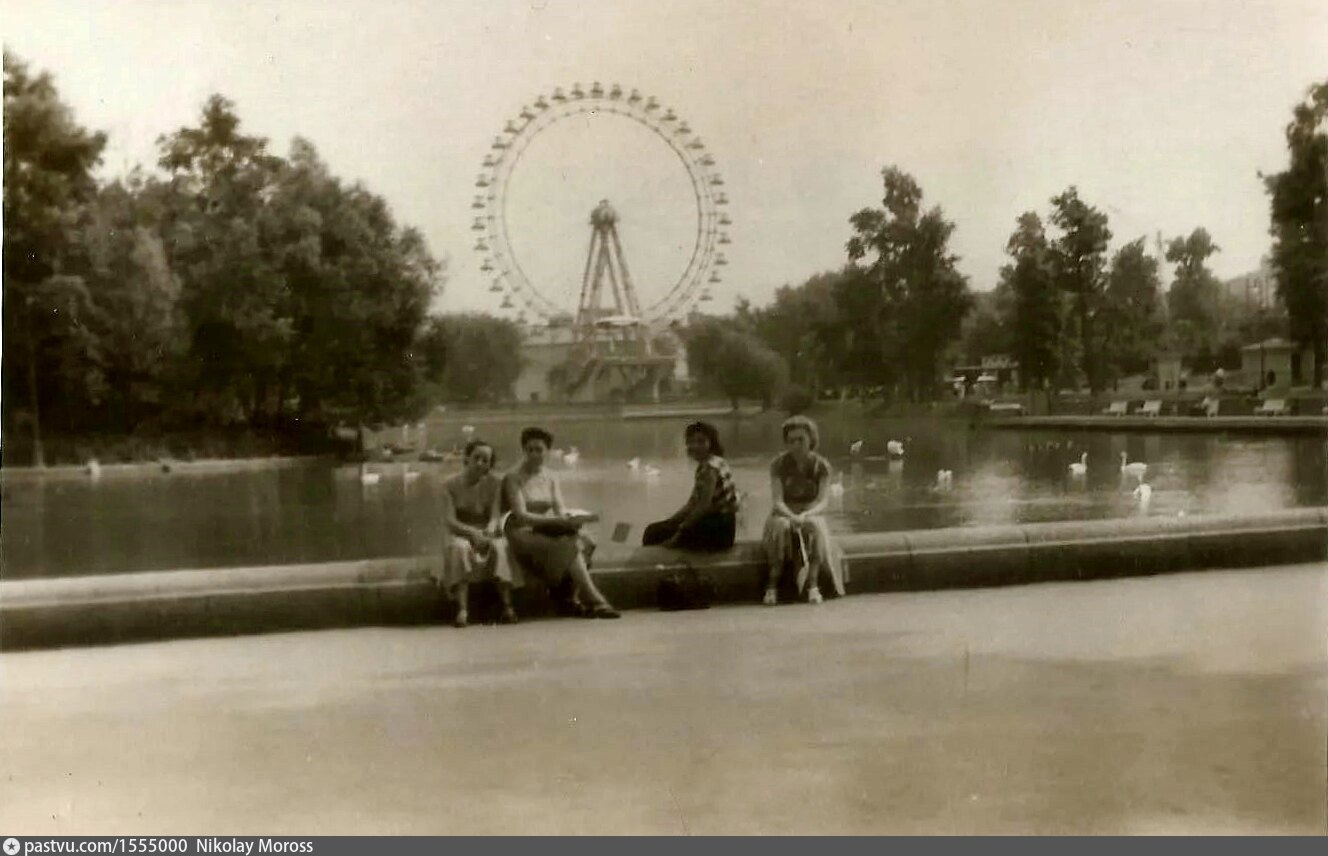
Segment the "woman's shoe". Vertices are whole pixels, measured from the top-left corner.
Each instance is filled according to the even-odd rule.
[[[499,619],[499,624],[514,624],[518,623],[518,617],[514,609],[507,607],[501,613]]]
[[[777,605],[778,600],[776,588],[767,588],[762,601],[763,605],[770,606]]]
[[[608,603],[596,605],[591,611],[589,617],[604,619],[619,619],[621,614]]]
[[[453,623],[456,628],[464,628],[468,626],[468,612],[464,609],[457,610]]]
[[[819,604],[823,603],[823,598],[818,588],[812,587],[808,593],[808,604]]]

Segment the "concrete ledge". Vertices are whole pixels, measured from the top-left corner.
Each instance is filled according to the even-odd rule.
[[[327,627],[422,623],[440,620],[442,606],[431,580],[435,557],[409,557],[351,562],[55,578],[0,582],[0,648],[12,649]],[[1306,508],[1248,517],[1146,518],[844,535],[840,541],[850,561],[849,593],[931,589],[1109,578],[1228,567],[1271,565],[1328,559],[1328,508]],[[657,581],[685,560],[714,578],[720,603],[757,601],[764,564],[758,543],[743,543],[724,555],[688,556],[664,549],[606,545],[596,555],[595,579],[619,608],[654,607]],[[540,602],[527,603],[524,614],[540,614]]]

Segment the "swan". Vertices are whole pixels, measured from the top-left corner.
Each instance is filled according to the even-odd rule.
[[[643,473],[648,477],[655,477],[661,474],[661,470],[653,465],[646,464],[643,468]]]
[[[367,485],[373,485],[379,482],[381,478],[381,473],[373,472],[368,471],[366,463],[361,463],[360,466],[359,478],[362,484]]]
[[[887,442],[887,452],[894,457],[903,457],[905,453],[905,447],[900,441],[892,439]]]
[[[87,463],[85,468],[88,475],[92,478],[99,478],[101,474],[101,466],[99,462],[96,458],[92,458]]]
[[[626,465],[630,470],[636,471],[641,468],[641,461],[639,457],[634,457],[628,461]]]
[[[851,455],[859,455],[863,449],[864,441],[860,439],[850,444],[849,450]]]
[[[1071,463],[1069,466],[1070,475],[1073,477],[1082,477],[1086,476],[1087,468],[1088,452],[1082,454],[1079,462]]]
[[[829,487],[830,494],[835,498],[839,499],[843,497],[845,489],[843,483],[843,474],[839,472]]]
[[[461,429],[462,433],[468,436],[474,433],[476,429],[473,425],[463,425]]]
[[[946,469],[942,469],[937,472],[936,483],[934,489],[939,492],[947,491],[951,489],[953,485],[953,471]]]
[[[1135,478],[1141,482],[1145,475],[1148,467],[1147,463],[1141,462],[1129,462],[1127,453],[1123,450],[1120,454],[1121,464],[1120,471],[1122,476],[1127,476]]]
[[[580,458],[580,453],[576,446],[571,446],[568,451],[563,454],[563,459],[566,464],[570,466],[575,466]]]

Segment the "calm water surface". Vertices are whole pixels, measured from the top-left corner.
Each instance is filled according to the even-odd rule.
[[[819,414],[823,451],[843,476],[843,499],[832,500],[831,528],[843,532],[1205,513],[1246,513],[1328,503],[1328,469],[1323,438],[1202,435],[974,431],[957,422],[880,420]],[[460,468],[458,463],[422,463],[374,465],[383,475],[377,485],[361,485],[356,467],[329,464],[279,470],[208,474],[186,473],[4,480],[0,547],[4,579],[243,565],[262,565],[408,555],[439,549],[439,483]],[[602,422],[549,421],[557,447],[577,446],[582,454],[577,467],[558,467],[568,503],[602,513],[595,534],[605,541],[615,522],[631,523],[634,542],[646,523],[674,512],[690,491],[692,468],[683,457],[681,432],[688,419]],[[718,420],[739,488],[747,494],[739,537],[757,538],[769,503],[767,462],[780,447],[778,418]],[[476,423],[477,433],[496,443],[502,468],[515,463],[521,421]],[[1147,461],[1152,504],[1141,509],[1119,471],[1122,450],[1131,461]],[[429,445],[448,447],[461,438],[458,421],[429,423]],[[1071,479],[1068,465],[1086,451],[1090,455],[1086,480]],[[903,461],[888,461],[884,446],[890,438],[906,442]],[[942,468],[954,471],[952,491],[936,490],[936,473]],[[625,466],[634,457],[660,468],[653,478]],[[851,457],[847,447],[856,439],[865,440],[862,456]],[[405,467],[423,472],[407,481]]]

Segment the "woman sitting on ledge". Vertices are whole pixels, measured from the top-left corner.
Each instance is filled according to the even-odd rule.
[[[732,547],[735,539],[738,498],[729,467],[722,457],[724,453],[716,427],[704,422],[696,422],[686,426],[685,435],[688,456],[697,462],[694,489],[686,504],[670,518],[649,525],[643,535],[643,546],[661,545],[666,547],[700,551],[723,551]]]
[[[586,516],[569,513],[565,508],[558,481],[544,471],[544,460],[553,440],[552,435],[540,428],[523,429],[520,440],[524,456],[523,463],[506,475],[503,481],[504,504],[509,511],[504,529],[512,557],[525,572],[541,578],[566,610],[590,618],[618,618],[619,614],[596,587],[589,574],[589,558],[594,548],[594,542],[580,530]]]
[[[500,537],[501,482],[491,471],[497,457],[492,447],[483,440],[475,439],[465,445],[463,471],[445,482],[442,498],[445,540],[441,586],[457,602],[456,626],[465,627],[468,622],[468,593],[471,583],[494,580],[502,604],[501,623],[515,623],[517,618],[511,602],[511,589],[520,583],[515,580]]]
[[[783,423],[782,432],[786,450],[774,459],[770,467],[773,507],[762,537],[769,568],[764,600],[767,605],[776,604],[779,580],[786,563],[793,562],[799,567],[797,586],[799,593],[805,589],[809,603],[822,603],[818,577],[823,573],[829,574],[837,594],[844,595],[842,556],[832,539],[823,512],[828,502],[831,471],[829,462],[816,452],[819,437],[815,423],[805,416],[794,416]]]

